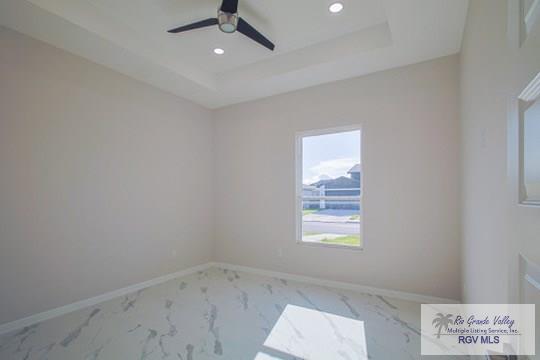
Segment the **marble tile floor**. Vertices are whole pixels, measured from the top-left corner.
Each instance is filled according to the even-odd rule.
[[[216,268],[207,270],[145,289],[121,298],[115,299],[0,336],[0,360],[93,360],[126,359],[150,360],[157,359],[203,360],[209,359],[256,360],[322,359],[326,360],[379,359],[420,359],[420,304],[386,297],[330,288]]]

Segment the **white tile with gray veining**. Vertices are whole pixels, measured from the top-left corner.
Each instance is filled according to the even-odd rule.
[[[255,360],[281,359],[420,359],[420,345],[419,327],[420,317],[420,304],[401,300],[311,285],[216,268],[151,287],[135,293],[28,327],[0,337],[0,360],[49,360],[164,359],[196,360],[213,359]]]

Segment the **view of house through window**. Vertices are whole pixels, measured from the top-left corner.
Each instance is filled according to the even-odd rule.
[[[361,177],[362,173],[361,160],[361,134],[359,129],[353,131],[327,132],[302,136],[298,139],[299,151],[301,155],[301,184],[298,184],[298,207],[301,211],[299,234],[302,242],[360,247],[362,243],[360,227],[362,222],[361,211]]]

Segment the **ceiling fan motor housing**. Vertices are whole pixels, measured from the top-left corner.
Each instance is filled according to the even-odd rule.
[[[217,15],[219,29],[223,32],[228,33],[232,33],[236,31],[238,23],[238,14],[236,13],[229,13],[219,10],[218,13],[218,17]]]
[[[238,15],[238,0],[222,0],[222,3],[217,12],[217,17],[209,18],[168,30],[169,33],[179,33],[196,29],[204,28],[217,25],[222,32],[227,33],[233,33],[237,31],[268,49],[274,51],[275,45],[245,20]]]

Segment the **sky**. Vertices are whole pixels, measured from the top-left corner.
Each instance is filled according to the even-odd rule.
[[[348,176],[347,171],[356,164],[360,163],[360,131],[351,131],[338,133],[305,137],[303,139],[303,184],[310,184],[322,179],[335,178],[342,176]]]

